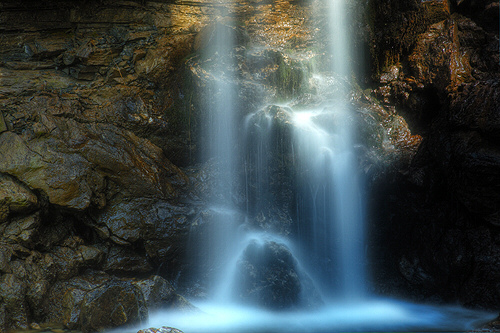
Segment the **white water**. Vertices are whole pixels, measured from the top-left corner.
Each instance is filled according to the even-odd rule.
[[[314,275],[320,281],[323,297],[329,299],[342,299],[346,301],[360,300],[365,294],[366,283],[365,272],[365,260],[363,236],[363,210],[356,164],[348,119],[348,109],[341,100],[335,100],[333,106],[329,106],[324,109],[295,112],[293,118],[296,126],[295,135],[298,166],[301,173],[303,187],[301,195],[302,201],[299,241],[305,245],[305,255],[314,265]]]
[[[205,158],[212,161],[214,181],[208,201],[211,206],[209,210],[212,215],[209,222],[209,226],[199,242],[189,245],[196,248],[201,265],[205,270],[203,279],[207,280],[209,297],[220,302],[228,302],[230,296],[226,290],[227,275],[235,258],[227,254],[234,254],[239,248],[241,241],[241,236],[238,216],[232,199],[237,185],[235,181],[237,128],[236,113],[237,115],[235,80],[234,74],[237,66],[231,54],[235,44],[234,30],[227,24],[231,24],[230,19],[226,17],[214,23],[213,30],[209,32],[210,44],[204,56],[212,59],[212,67],[209,73],[214,77],[207,86],[205,92],[213,102],[206,105],[205,115],[206,129],[204,146]]]
[[[330,299],[342,299],[346,301],[361,300],[366,294],[366,283],[364,244],[364,213],[356,157],[353,150],[353,132],[349,102],[350,91],[343,81],[348,82],[351,71],[349,62],[351,58],[346,0],[329,0],[328,4],[331,65],[331,71],[338,81],[333,92],[324,91],[330,97],[324,101],[320,109],[295,112],[293,118],[296,129],[294,134],[299,166],[303,178],[302,183],[309,187],[309,193],[303,188],[300,202],[302,207],[299,240],[306,245],[307,256],[315,265],[316,278],[320,280],[324,297]]]

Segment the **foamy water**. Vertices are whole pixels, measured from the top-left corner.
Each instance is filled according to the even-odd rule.
[[[238,333],[251,332],[282,333],[309,332],[313,333],[332,332],[364,332],[383,331],[387,332],[402,331],[422,332],[429,331],[465,331],[474,329],[495,318],[496,314],[485,312],[470,310],[455,306],[444,306],[422,305],[387,299],[372,299],[357,303],[333,303],[313,311],[306,311],[274,312],[253,307],[244,307],[235,305],[223,306],[212,303],[194,303],[200,309],[200,313],[190,313],[178,311],[161,311],[151,314],[148,323],[137,327],[126,330],[121,329],[120,332],[136,332],[140,328],[168,326],[180,329],[187,333]]]

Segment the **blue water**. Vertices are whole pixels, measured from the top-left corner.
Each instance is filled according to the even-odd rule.
[[[227,306],[211,303],[193,303],[199,308],[199,312],[167,311],[161,311],[151,314],[148,325],[144,324],[139,328],[168,326],[180,329],[187,333],[224,333],[264,332],[273,333],[312,332],[316,333],[329,332],[393,332],[397,331],[426,332],[432,331],[461,332],[474,329],[495,318],[497,314],[466,309],[456,306],[441,306],[414,304],[396,300],[373,298],[357,303],[332,303],[321,308],[309,311],[292,311],[275,312],[254,307],[245,307],[234,305]],[[138,332],[135,328],[129,332]]]

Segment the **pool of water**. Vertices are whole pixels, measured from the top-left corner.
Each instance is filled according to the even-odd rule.
[[[180,329],[187,333],[221,333],[225,332],[238,333],[278,333],[309,332],[313,333],[334,332],[408,332],[461,332],[474,330],[496,318],[497,314],[474,310],[466,309],[456,306],[440,306],[416,304],[394,300],[384,299],[375,299],[354,303],[333,303],[318,309],[307,311],[281,311],[277,312],[251,307],[236,306],[232,304],[194,303],[200,311],[196,312],[160,311],[150,314],[149,323],[135,328],[129,328],[126,332],[137,332],[140,328],[168,326]],[[115,330],[112,332],[125,332],[124,330]]]

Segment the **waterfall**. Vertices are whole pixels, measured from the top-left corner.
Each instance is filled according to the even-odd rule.
[[[305,249],[306,255],[313,264],[311,268],[321,283],[324,297],[330,299],[359,300],[364,294],[365,287],[363,229],[363,211],[355,157],[350,132],[350,126],[347,115],[348,108],[338,100],[334,106],[329,106],[324,109],[295,112],[293,118],[296,125],[295,134],[295,145],[297,146],[298,172],[300,186],[298,192],[301,202],[299,213],[299,241]],[[325,125],[325,119],[333,120]]]
[[[208,204],[191,245],[196,248],[201,280],[207,285],[207,298],[193,302],[202,311],[188,312],[162,311],[150,317],[150,325],[159,326],[166,324],[191,332],[304,332],[442,330],[464,330],[477,326],[477,321],[493,315],[452,307],[440,307],[414,304],[380,298],[367,292],[364,245],[364,215],[362,187],[355,150],[355,115],[350,102],[351,50],[347,9],[348,0],[326,0],[330,43],[326,52],[330,57],[330,65],[323,77],[317,74],[319,102],[310,108],[272,105],[243,117],[238,106],[237,73],[239,69],[234,56],[236,39],[234,25],[227,17],[210,26],[206,37],[209,45],[206,49],[204,75],[211,76],[202,93],[209,102],[203,110],[205,131],[202,146],[204,160],[211,161],[213,182],[209,184]],[[279,190],[293,192],[294,211],[281,215],[268,213],[279,200]],[[277,169],[291,164],[295,178],[288,181],[287,190],[279,188],[285,181],[275,179]],[[296,231],[279,232],[275,227],[293,215]],[[243,187],[247,202],[236,204],[237,191]]]
[[[237,136],[236,135],[237,124],[236,119],[237,108],[236,107],[236,93],[234,83],[235,82],[234,71],[236,67],[236,63],[231,55],[235,44],[235,37],[232,28],[219,22],[216,22],[212,32],[211,44],[207,51],[212,58],[214,63],[211,73],[214,77],[211,85],[207,87],[207,95],[213,96],[213,102],[208,105],[207,114],[208,131],[205,136],[208,140],[207,148],[208,158],[215,160],[217,164],[215,186],[212,191],[212,198],[224,197],[223,202],[230,203],[229,198],[223,194],[229,195],[234,192],[235,185],[234,180],[236,153],[235,149]]]
[[[299,217],[299,241],[304,245],[307,256],[314,265],[313,269],[321,283],[325,297],[331,299],[360,300],[365,293],[364,216],[357,162],[354,150],[353,116],[349,104],[349,89],[351,49],[347,23],[346,0],[329,0],[328,5],[328,25],[330,40],[328,47],[331,58],[330,72],[331,77],[326,81],[335,83],[319,90],[326,96],[319,108],[294,112],[295,140],[299,169],[298,175],[300,186],[298,192],[301,204],[298,213]],[[321,86],[323,80],[317,80]]]
[[[345,14],[344,0],[331,0],[329,4],[331,42],[328,53],[332,55],[331,70],[338,82],[334,87],[335,93],[325,100],[321,110],[290,111],[296,128],[294,143],[288,143],[297,146],[297,163],[303,172],[297,176],[300,183],[308,184],[297,190],[304,203],[298,214],[300,233],[297,247],[303,250],[304,257],[315,265],[308,268],[321,286],[323,297],[327,299],[348,299],[359,298],[364,292],[363,228],[359,184],[357,179],[356,162],[352,146],[352,132],[347,97],[349,90],[345,83],[349,81],[349,60],[350,56]],[[248,115],[244,125],[246,134],[240,136],[238,118],[236,79],[237,65],[234,55],[236,43],[235,30],[227,12],[225,18],[217,20],[206,34],[208,41],[205,58],[209,59],[211,80],[204,90],[210,102],[206,106],[205,159],[213,161],[213,173],[214,179],[209,200],[211,218],[202,247],[204,266],[207,272],[209,294],[216,300],[229,302],[234,296],[228,290],[227,285],[237,285],[229,280],[235,275],[235,267],[238,263],[237,254],[241,255],[245,249],[242,245],[246,236],[241,226],[245,219],[239,218],[233,197],[238,186],[236,170],[242,170],[237,164],[238,151],[234,147],[243,146],[253,168],[251,175],[246,172],[247,214],[256,214],[264,212],[274,200],[269,186],[271,182],[269,150],[271,146],[272,116],[265,113],[255,117]],[[248,136],[251,131],[254,136],[243,145],[243,136]],[[254,121],[252,131],[248,130],[250,119]],[[320,124],[327,117],[329,122]],[[253,195],[249,194],[250,182]]]
[[[361,298],[365,292],[365,284],[364,227],[364,217],[357,163],[353,149],[353,122],[349,120],[351,110],[347,104],[349,93],[341,84],[338,95],[332,102],[334,106],[333,110],[337,116],[337,134],[339,138],[335,144],[332,169],[335,191],[334,196],[335,222],[336,226],[339,268],[340,272],[340,286],[344,298]],[[332,39],[330,46],[330,51],[333,56],[332,63],[332,70],[350,83],[351,68],[350,63],[352,56],[350,40],[352,40],[348,26],[349,19],[346,5],[349,0],[329,0],[329,14],[330,32]]]
[[[227,291],[226,281],[231,264],[234,260],[230,254],[237,252],[241,242],[239,229],[242,219],[234,204],[233,199],[237,186],[235,170],[238,151],[236,149],[238,140],[237,131],[238,126],[236,116],[238,111],[237,106],[235,76],[237,66],[234,56],[234,48],[236,44],[236,38],[232,20],[226,12],[224,17],[219,17],[210,25],[206,29],[205,37],[208,45],[202,56],[208,60],[208,72],[212,76],[203,93],[207,101],[204,112],[205,131],[204,136],[205,140],[202,145],[205,160],[209,161],[213,180],[208,199],[209,208],[205,216],[208,226],[199,241],[192,245],[197,248],[199,264],[204,268],[203,277],[207,282],[209,298],[223,302],[229,301],[230,295]]]

